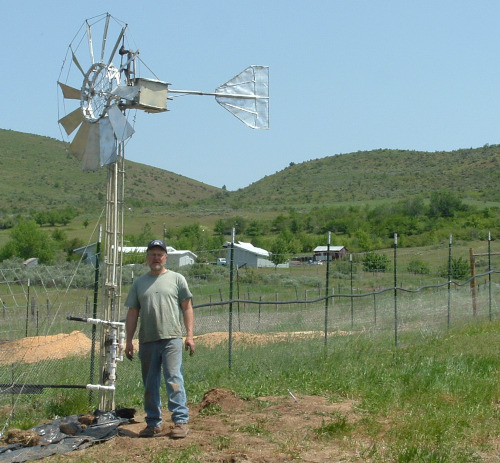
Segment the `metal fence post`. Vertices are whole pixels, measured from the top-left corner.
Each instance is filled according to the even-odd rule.
[[[395,346],[398,347],[398,318],[397,295],[397,233],[394,233],[394,318],[395,340]]]

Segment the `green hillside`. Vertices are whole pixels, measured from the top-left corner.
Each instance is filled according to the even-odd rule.
[[[5,214],[22,214],[32,211],[61,208],[71,206],[79,210],[99,213],[104,203],[106,179],[106,169],[85,173],[81,171],[80,162],[66,151],[66,144],[52,138],[0,129],[0,168],[2,179],[0,183],[1,212]],[[197,201],[217,194],[219,189],[167,171],[126,160],[126,201],[128,206],[178,206],[182,203]]]
[[[298,205],[305,204],[314,205],[400,199],[422,194],[428,197],[431,192],[445,189],[458,194],[463,200],[491,201],[496,202],[500,201],[500,190],[497,185],[500,172],[500,146],[496,145],[473,149],[464,149],[451,152],[422,152],[385,149],[337,155],[291,165],[283,170],[256,182],[244,189],[234,192],[232,199],[239,204],[256,205],[282,204]]]
[[[446,189],[459,195],[461,199],[483,202],[500,202],[498,179],[500,175],[500,145],[449,152],[423,152],[386,149],[336,155],[294,164],[233,193],[160,169],[126,160],[126,189],[125,200],[128,207],[146,207],[161,213],[189,209],[196,210],[197,215],[216,215],[236,209],[238,213],[287,207],[310,207],[362,202],[392,201],[422,195],[428,198],[431,192]],[[81,173],[79,161],[66,152],[66,144],[52,138],[0,129],[0,168],[2,173],[0,214],[24,214],[34,211],[71,206],[82,212],[99,213],[104,203],[106,168],[95,172]]]

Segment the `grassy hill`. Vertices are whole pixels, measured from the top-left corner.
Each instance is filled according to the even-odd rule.
[[[66,151],[66,144],[52,138],[0,129],[0,168],[2,179],[0,183],[0,196],[2,200],[0,211],[6,214],[22,214],[33,210],[54,209],[72,206],[80,210],[98,213],[102,209],[106,182],[106,169],[83,173],[79,161]],[[134,206],[178,206],[183,203],[196,201],[217,194],[219,189],[167,171],[126,160],[127,196],[127,204]]]
[[[432,191],[445,189],[459,194],[463,200],[500,202],[498,180],[500,173],[500,145],[488,146],[480,148],[435,153],[386,149],[336,155],[295,164],[237,191],[229,192],[171,172],[126,160],[126,202],[128,206],[146,208],[161,212],[190,209],[197,215],[216,215],[235,209],[238,213],[287,207],[310,207],[343,203],[388,201],[420,195],[428,196]],[[0,129],[0,168],[3,176],[0,183],[1,211],[5,214],[23,214],[34,210],[53,209],[72,206],[83,212],[98,213],[102,209],[106,169],[95,172],[81,173],[79,161],[67,153],[65,143],[52,138]]]
[[[378,150],[337,155],[308,161],[298,164],[293,164],[281,171],[257,181],[246,188],[233,193],[231,199],[241,205],[267,205],[271,204],[314,205],[401,199],[421,194],[428,196],[430,192],[444,189],[457,193],[465,200],[487,201],[500,202],[500,191],[498,187],[498,180],[500,172],[500,146],[496,145],[473,149],[464,149],[451,152],[425,152],[394,150]]]

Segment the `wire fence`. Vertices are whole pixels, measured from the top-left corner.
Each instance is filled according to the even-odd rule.
[[[340,260],[313,264],[303,260],[284,268],[239,268],[231,266],[195,265],[179,269],[187,278],[194,296],[196,343],[202,347],[222,349],[216,361],[232,369],[247,344],[285,342],[291,351],[295,340],[311,339],[327,347],[332,336],[383,335],[391,339],[391,344],[398,346],[411,344],[418,333],[445,330],[453,326],[500,319],[498,254],[491,251],[491,240],[486,249],[453,251],[451,244],[438,246],[431,249],[392,249],[384,252],[387,267],[366,269],[366,254],[351,254]],[[0,269],[0,407],[13,403],[12,392],[32,393],[34,385],[84,385],[88,383],[95,342],[92,326],[68,320],[68,316],[91,317],[101,299],[95,294],[94,270],[91,265],[76,265],[62,268],[38,266]],[[126,294],[134,278],[149,270],[142,265],[128,266],[123,272],[123,293]],[[466,262],[466,274],[459,278],[453,277],[453,264]],[[78,367],[70,376],[68,359],[79,359]]]

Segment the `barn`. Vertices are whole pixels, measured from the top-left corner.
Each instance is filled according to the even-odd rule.
[[[346,256],[348,252],[344,246],[330,246],[329,254],[330,256],[330,260],[340,259]],[[313,261],[327,261],[328,250],[328,246],[317,246],[313,251],[314,252]]]

